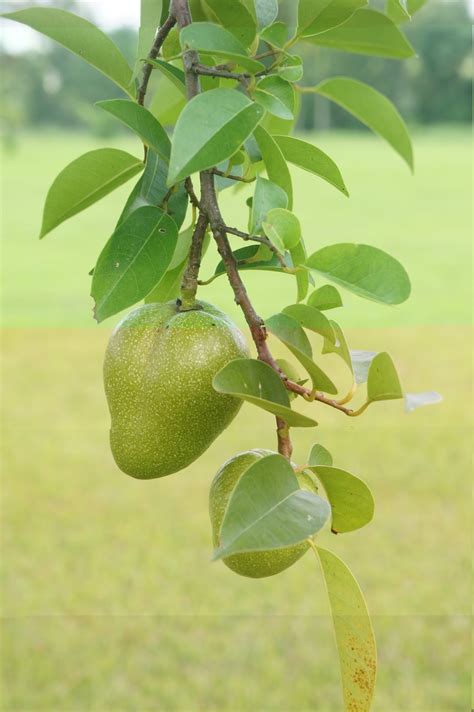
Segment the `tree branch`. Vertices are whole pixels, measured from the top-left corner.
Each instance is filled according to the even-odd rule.
[[[208,224],[208,219],[206,213],[200,212],[193,234],[191,246],[186,269],[183,278],[181,289],[181,300],[180,311],[192,310],[195,306],[197,287],[197,282],[201,263],[203,242]]]
[[[198,62],[193,65],[192,70],[196,75],[211,76],[209,77],[232,79],[239,81],[246,81],[251,79],[254,77],[264,76],[268,73],[266,69],[254,75],[230,71],[219,67],[209,67]]]
[[[241,176],[238,176],[233,174],[229,174],[216,168],[213,168],[212,171],[215,175],[229,179],[235,181],[246,183],[250,183],[255,182],[256,178],[254,177],[250,178],[246,178]]]
[[[158,31],[156,35],[154,43],[148,55],[147,59],[156,59],[167,36],[176,23],[176,19],[174,15],[170,14],[166,21]],[[137,96],[137,100],[140,105],[144,105],[147,89],[153,66],[149,62],[144,64],[142,77],[142,81],[138,90]]]

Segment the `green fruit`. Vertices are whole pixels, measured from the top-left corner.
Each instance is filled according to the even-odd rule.
[[[275,453],[267,450],[252,450],[237,455],[225,463],[218,472],[211,485],[209,506],[214,548],[219,545],[219,535],[227,504],[242,474],[254,463],[261,458]],[[293,564],[308,550],[309,546],[307,542],[303,542],[283,549],[235,554],[223,559],[224,563],[235,572],[245,577],[259,578],[271,576],[279,573]],[[318,491],[309,476],[297,473],[297,478],[301,488],[314,492]]]
[[[217,393],[212,386],[213,376],[232,359],[248,357],[248,351],[243,335],[227,316],[215,307],[203,302],[197,302],[195,310],[181,312],[175,302],[146,304],[135,309],[118,324],[111,337],[106,353],[104,367],[104,384],[111,416],[110,442],[115,461],[121,470],[134,478],[145,479],[161,477],[183,469],[199,457],[231,422],[241,408],[241,401],[235,397]]]

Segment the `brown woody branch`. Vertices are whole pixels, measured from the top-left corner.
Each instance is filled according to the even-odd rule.
[[[250,178],[246,178],[242,176],[238,176],[233,174],[229,174],[214,167],[211,172],[215,175],[226,178],[237,182],[250,183],[254,182],[257,179],[254,177]]]
[[[234,72],[224,68],[221,66],[216,66],[212,67],[196,62],[192,67],[192,71],[197,75],[207,76],[217,78],[233,79],[242,82],[246,82],[254,77],[266,76],[268,72],[266,69],[253,75],[248,73]]]
[[[167,36],[176,23],[176,19],[174,15],[170,14],[166,21],[158,31],[156,35],[154,43],[148,55],[147,59],[152,60],[156,59]],[[147,91],[148,85],[153,67],[151,63],[149,62],[144,64],[141,84],[138,90],[137,96],[137,100],[140,105],[144,105],[145,98]]]

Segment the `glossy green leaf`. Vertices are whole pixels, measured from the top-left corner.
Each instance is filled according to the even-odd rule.
[[[287,41],[288,33],[288,27],[285,22],[278,21],[265,28],[260,34],[260,39],[275,48],[282,49]]]
[[[204,22],[194,22],[180,31],[180,41],[182,49],[192,49],[202,53],[229,60],[252,74],[256,74],[265,70],[265,66],[261,62],[251,59],[248,55],[245,47],[231,32],[220,26],[212,23]]]
[[[268,212],[265,220],[262,225],[266,235],[281,252],[283,252],[296,246],[299,242],[301,238],[301,226],[297,217],[290,211],[283,208],[274,208]]]
[[[45,7],[36,7],[3,14],[4,17],[24,24],[54,40],[99,70],[133,98],[132,71],[125,58],[113,41],[93,24],[78,16],[65,10]]]
[[[388,353],[382,352],[376,355],[372,361],[369,370],[367,384],[367,393],[369,402],[397,399],[403,398],[403,393],[397,372],[392,360]]]
[[[158,121],[148,109],[134,102],[124,99],[115,99],[111,100],[101,101],[96,105],[112,115],[136,133],[144,143],[155,151],[165,160],[169,160],[171,147],[171,143],[166,132]]]
[[[293,354],[303,366],[310,376],[314,390],[322,391],[326,393],[337,394],[337,388],[328,376],[314,363],[313,359],[312,348],[308,338],[299,323],[289,315],[284,313],[279,313],[265,320],[265,324],[268,331],[277,337]]]
[[[233,395],[261,408],[266,411],[282,418],[292,427],[313,427],[318,424],[312,419],[291,410],[289,397],[281,379],[270,366],[263,362],[255,359],[237,359],[230,362],[216,374],[213,380],[213,386],[217,392]]]
[[[274,254],[270,259],[260,259],[261,250],[259,245],[255,244],[250,246],[238,249],[232,252],[238,264],[239,271],[246,270],[257,270],[282,272],[282,268],[280,263]],[[226,273],[225,265],[221,259],[215,270],[215,275],[222,275]]]
[[[340,294],[336,288],[331,285],[323,285],[323,286],[313,291],[308,299],[308,305],[309,305],[322,311],[340,307],[344,305],[343,304]]]
[[[318,465],[311,468],[323,486],[331,505],[332,515],[332,531],[336,533],[350,532],[363,527],[372,520],[374,511],[374,501],[371,491],[363,481],[350,473],[344,470],[330,466]]]
[[[237,0],[205,0],[205,4],[211,9],[213,16],[213,20],[219,23],[236,37],[241,42],[244,47],[249,47],[255,38],[257,28],[255,19],[248,9],[242,3]]]
[[[293,199],[292,179],[285,159],[279,146],[271,135],[262,126],[258,126],[255,130],[254,134],[259,150],[264,161],[268,177],[271,181],[284,190],[288,198],[287,207],[291,210]]]
[[[396,24],[400,24],[407,21],[411,19],[406,0],[387,0],[386,7],[386,13],[389,18]]]
[[[295,102],[294,90],[291,84],[280,76],[273,75],[265,77],[258,82],[254,92],[254,99],[264,107],[267,111],[280,118],[289,120],[294,118]]]
[[[175,222],[159,208],[146,206],[134,211],[116,230],[100,254],[93,276],[91,294],[95,301],[95,318],[100,322],[143,299],[161,279],[168,269],[175,250],[178,234]]]
[[[310,279],[309,279],[310,275],[306,269],[301,269],[296,272],[297,290],[297,301],[299,302],[305,299],[309,288]],[[303,237],[296,246],[290,250],[290,254],[295,267],[305,264],[307,257]]]
[[[317,444],[312,447],[308,460],[308,464],[311,469],[318,466],[332,466],[333,460],[331,453],[323,446],[319,444]]]
[[[287,56],[283,62],[279,65],[277,69],[279,76],[290,82],[297,82],[302,79],[304,71],[302,58],[296,55]]]
[[[370,9],[360,9],[344,24],[322,34],[306,38],[305,40],[318,45],[342,51],[400,59],[414,56],[414,50],[406,38],[390,18],[380,12]]]
[[[324,354],[335,353],[344,361],[353,374],[353,366],[350,352],[343,332],[338,323],[330,319],[330,323],[336,336],[336,344],[326,339],[325,339],[322,352]]]
[[[166,78],[170,80],[179,91],[185,96],[186,94],[185,72],[171,63],[158,58],[154,60],[149,60],[149,62],[154,68],[159,70]]]
[[[266,27],[272,23],[276,18],[278,14],[278,0],[255,0],[256,13],[259,26],[262,27]]]
[[[155,86],[156,88],[148,107],[151,112],[164,127],[174,127],[187,102],[186,96],[181,89],[177,87],[175,82],[162,73],[162,76],[158,77]]]
[[[63,222],[96,202],[127,181],[143,169],[143,164],[141,160],[121,150],[105,148],[89,152],[76,159],[62,170],[54,181],[49,190],[45,203],[40,238],[44,236]]]
[[[378,248],[361,244],[341,243],[322,248],[308,258],[306,263],[308,267],[358,295],[371,300],[387,304],[399,304],[403,302],[409,297],[411,289],[409,278],[404,268],[397,260]]]
[[[250,135],[263,117],[264,111],[262,107],[252,102],[241,93],[231,89],[219,88],[198,95],[188,103],[179,117],[173,137],[168,182],[169,186],[196,172],[208,169],[231,157]]]
[[[433,405],[442,402],[443,400],[442,396],[438,393],[434,391],[425,391],[427,392],[413,393],[405,393],[405,409],[408,413],[412,412],[418,408],[429,405]]]
[[[316,35],[343,24],[359,9],[367,4],[367,0],[299,0],[298,15],[298,25],[297,34],[303,37]]]
[[[323,82],[316,87],[316,91],[320,94],[340,105],[388,142],[394,149],[408,164],[413,171],[413,152],[410,137],[405,122],[392,102],[379,92],[363,82],[345,77],[336,77]]]
[[[352,362],[352,366],[356,384],[360,385],[367,381],[370,366],[374,358],[378,354],[376,352],[361,350],[351,350],[350,354]]]
[[[130,195],[118,222],[118,226],[137,208],[149,205],[162,208],[174,220],[179,230],[185,218],[188,205],[188,195],[182,182],[170,192],[166,183],[168,170],[166,162],[159,157],[153,150],[148,149],[145,170]]]
[[[213,555],[215,559],[243,552],[281,549],[301,542],[319,532],[328,519],[330,510],[327,501],[310,491],[301,489],[291,464],[280,454],[271,454],[260,459],[249,467],[240,477],[232,493],[226,509],[219,534],[219,546]]]
[[[141,0],[140,7],[140,23],[138,39],[137,56],[137,60],[134,67],[133,78],[137,77],[142,66],[141,58],[142,59],[147,57],[153,44],[156,32],[161,23],[161,18],[163,10],[163,4],[162,0]]]
[[[370,712],[375,686],[377,663],[376,643],[367,607],[361,590],[352,573],[340,558],[327,550],[315,546],[320,561],[329,597],[340,664],[345,710],[353,712]]]
[[[288,201],[287,195],[282,188],[271,181],[264,178],[257,178],[251,213],[250,224],[250,232],[253,234],[259,233],[269,211],[277,207],[286,208]]]
[[[303,327],[319,334],[334,344],[336,340],[336,336],[330,322],[322,312],[311,306],[303,304],[295,304],[287,306],[283,309],[283,313],[287,314],[297,321]]]
[[[286,160],[309,172],[315,174],[335,187],[347,196],[349,195],[338,167],[328,155],[308,142],[288,136],[275,136],[275,139],[281,150]]]

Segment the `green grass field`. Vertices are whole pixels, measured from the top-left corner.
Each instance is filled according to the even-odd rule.
[[[214,473],[226,458],[247,448],[275,446],[272,417],[246,405],[227,432],[188,470],[160,481],[138,482],[117,471],[108,448],[108,415],[101,382],[102,355],[114,318],[99,329],[92,321],[88,271],[110,233],[131,183],[38,242],[42,200],[51,181],[64,164],[98,144],[86,137],[47,134],[22,138],[17,152],[4,155],[2,186],[3,278],[3,709],[7,712],[199,712],[340,712],[341,703],[336,652],[320,572],[310,553],[293,568],[276,577],[259,581],[239,578],[219,563],[212,564],[206,493]],[[336,453],[336,463],[363,476],[375,492],[376,516],[370,527],[348,536],[323,533],[322,542],[345,559],[358,577],[370,606],[379,643],[380,670],[374,711],[379,712],[464,712],[471,708],[470,461],[471,420],[470,319],[470,138],[468,133],[438,130],[415,135],[416,177],[381,142],[364,134],[318,137],[318,144],[338,161],[351,193],[350,201],[317,179],[295,172],[296,203],[310,251],[335,241],[359,241],[385,248],[404,262],[413,280],[413,298],[399,308],[385,308],[346,296],[347,307],[336,317],[346,329],[353,348],[386,349],[393,355],[407,391],[435,389],[443,393],[444,404],[406,415],[400,402],[381,404],[356,421],[319,406],[307,406],[320,422],[319,430],[295,432],[295,460],[303,460],[312,442],[319,441]],[[292,278],[257,274],[245,279],[259,311],[266,317],[294,297]],[[224,307],[239,323],[243,323],[224,280],[202,289],[203,297]],[[243,226],[241,202],[226,194],[224,205],[228,223]],[[140,155],[137,141],[110,141]],[[209,275],[217,259],[210,250],[202,274]]]

